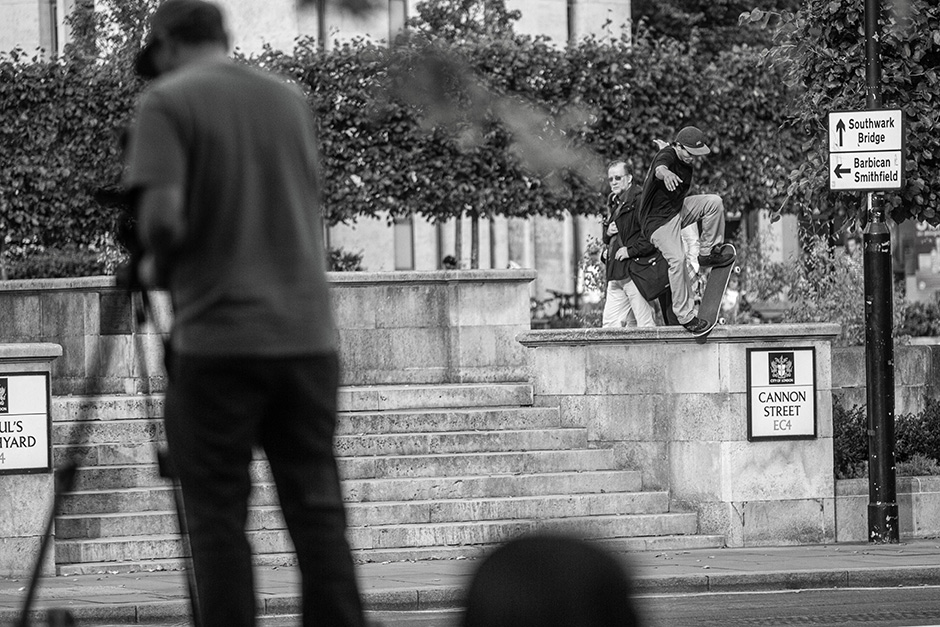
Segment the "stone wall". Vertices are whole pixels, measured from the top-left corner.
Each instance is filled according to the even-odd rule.
[[[12,468],[8,464],[10,451],[0,448],[0,470],[0,510],[6,514],[0,517],[0,577],[25,577],[32,573],[53,500],[54,488],[54,475],[49,472]],[[0,377],[7,374],[44,374],[50,372],[50,366],[61,354],[61,348],[54,344],[0,344]],[[54,558],[51,547],[40,566],[43,574],[50,575],[54,573]],[[38,447],[33,453],[39,458],[45,456],[50,458],[48,441],[45,452]],[[0,433],[10,433],[9,428],[0,428]]]
[[[899,534],[902,539],[915,538],[933,538],[940,537],[940,477],[924,476],[922,477],[898,477],[896,481],[897,501],[899,517]],[[868,520],[869,486],[868,479],[850,479],[836,481],[836,525],[838,542],[868,542]]]
[[[339,328],[345,385],[522,381],[526,376],[524,349],[514,340],[517,334],[530,328],[528,284],[535,278],[534,270],[459,270],[453,271],[366,273],[330,273],[332,295]]]
[[[333,273],[329,276],[339,332],[345,385],[521,381],[526,377],[524,349],[513,338],[529,327],[529,283],[536,277],[533,270],[452,271],[367,273]],[[76,279],[52,279],[0,282],[0,342],[53,342],[62,346],[62,357],[53,364],[53,394],[162,392],[166,385],[162,359],[162,331],[169,329],[172,312],[166,293],[151,293],[156,324],[141,326],[134,315],[130,296],[116,287],[111,276]]]
[[[530,331],[518,338],[529,350],[530,375],[537,403],[558,406],[566,423],[587,428],[593,447],[612,447],[622,468],[641,470],[645,488],[669,489],[673,507],[699,512],[701,533],[723,534],[730,546],[825,542],[835,539],[832,452],[830,341],[838,332],[838,325],[755,325],[719,327],[701,344],[680,328]],[[816,438],[797,440],[748,441],[747,414],[747,348],[808,347],[815,348]]]
[[[925,395],[935,399],[940,398],[940,346],[932,345],[907,345],[895,347],[895,415],[906,413],[917,413],[923,410]],[[866,359],[864,347],[841,347],[832,349],[833,361],[833,394],[839,397],[845,407],[850,408],[854,405],[866,405]]]

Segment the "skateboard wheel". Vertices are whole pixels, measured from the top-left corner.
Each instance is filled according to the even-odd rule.
[[[725,318],[722,317],[718,319],[717,324],[722,325],[724,325],[726,322]]]
[[[736,266],[733,268],[733,272],[736,274],[740,274],[741,272],[742,271],[740,266]]]

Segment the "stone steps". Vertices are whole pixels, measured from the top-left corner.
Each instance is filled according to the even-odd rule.
[[[533,406],[532,387],[515,383],[432,386],[379,386],[341,389],[341,411],[335,444],[349,523],[348,536],[357,562],[475,557],[492,545],[534,529],[565,531],[631,550],[652,546],[677,549],[721,545],[721,538],[697,536],[697,516],[669,510],[668,493],[642,491],[641,473],[618,469],[612,450],[590,448],[587,430],[564,425],[557,408]],[[55,558],[59,574],[178,568],[184,560],[169,484],[156,472],[155,447],[163,444],[162,399],[126,396],[97,399],[70,397],[53,399],[54,459],[80,458],[75,491],[65,498],[56,529]],[[267,463],[260,457],[249,468],[254,482],[247,530],[259,564],[290,564],[294,559]]]
[[[595,471],[530,473],[475,476],[471,475],[444,477],[349,479],[342,482],[344,500],[349,503],[449,499],[470,499],[486,497],[503,497],[519,495],[582,494],[613,492],[636,492],[643,488],[640,473],[634,471],[599,470]],[[172,502],[168,484],[159,474],[155,465],[145,466],[126,465],[100,468],[79,468],[74,493],[65,497],[64,512],[72,514],[90,514],[114,511],[117,506],[124,511],[141,511],[172,508]],[[252,506],[276,505],[277,495],[265,462],[258,461],[251,464],[254,483],[251,499]]]
[[[697,529],[697,515],[693,513],[663,513],[659,514],[625,514],[548,518],[506,519],[415,524],[405,523],[358,527],[350,526],[347,536],[351,547],[362,561],[377,561],[368,552],[378,549],[388,553],[396,551],[404,555],[415,549],[433,551],[447,548],[452,557],[476,555],[481,549],[536,530],[570,533],[585,539],[607,539],[628,536],[632,538],[651,536],[682,536],[694,534]],[[173,531],[163,534],[117,536],[82,540],[56,539],[56,563],[73,565],[70,571],[60,569],[60,574],[67,572],[92,572],[86,569],[78,571],[78,564],[145,561],[159,559],[179,559],[185,557],[180,539]],[[289,538],[282,528],[269,529],[249,529],[248,534],[255,553],[266,556],[266,563],[271,563],[271,555],[282,555],[287,558],[283,563],[291,563]],[[169,521],[175,515],[167,511],[164,515]]]
[[[336,436],[334,445],[343,477],[358,478],[362,472],[376,473],[389,464],[404,465],[402,458],[420,457],[420,463],[429,465],[426,471],[451,474],[453,468],[463,464],[473,467],[479,460],[472,456],[478,453],[522,453],[530,451],[566,451],[587,449],[587,433],[584,429],[557,428],[553,429],[382,434],[369,434]],[[127,424],[118,429],[104,428],[87,430],[89,441],[97,443],[80,447],[79,454],[81,467],[120,466],[154,464],[156,459],[155,444],[162,442],[162,426]],[[55,464],[74,457],[76,447],[56,442],[53,449]],[[514,461],[507,457],[505,463],[523,464],[527,461],[521,458]]]
[[[346,502],[361,502],[407,500],[463,499],[471,499],[485,497],[507,497],[519,495],[582,494],[613,492],[637,492],[643,487],[640,472],[613,470],[598,470],[572,473],[566,472],[525,473],[502,475],[405,478],[394,478],[346,480],[342,483]]]
[[[619,492],[610,494],[550,495],[518,497],[353,503],[347,503],[347,518],[350,529],[387,525],[395,525],[531,518],[536,518],[548,508],[557,519],[585,514],[596,515],[635,514],[668,510],[668,494],[664,492]],[[116,536],[154,535],[175,534],[177,530],[176,511],[167,509],[126,513],[73,514],[60,516],[56,530],[58,539],[98,538]],[[282,529],[284,524],[279,508],[275,505],[252,505],[247,524],[248,530]]]
[[[352,549],[353,557],[359,563],[482,558],[494,544],[480,545],[393,548],[389,549]],[[616,538],[596,538],[592,541],[612,551],[623,552],[646,551],[677,551],[721,547],[724,543],[723,536],[707,535],[666,535]],[[164,570],[169,571],[181,570],[189,565],[183,556],[150,560],[130,559],[120,562],[88,562],[59,565],[57,571],[64,576],[93,573],[121,573]],[[296,565],[296,557],[292,552],[274,553],[254,554],[254,564],[262,566]]]
[[[478,384],[452,384],[365,386],[346,387],[339,390],[338,399],[340,412],[359,412],[363,413],[394,412],[411,408],[444,410],[449,409],[460,411],[473,408],[524,407],[533,405],[533,394],[531,386],[526,383],[482,383]],[[51,411],[53,421],[103,421],[148,418],[163,415],[163,396],[116,395],[104,397],[53,397]]]
[[[379,434],[389,436],[419,433],[439,433],[543,429],[560,428],[557,409],[542,407],[495,407],[452,410],[398,410],[391,412],[340,412],[337,433],[338,438],[360,436],[364,434]],[[105,420],[81,419],[75,420],[54,419],[52,434],[53,445],[66,446],[75,441],[122,442],[128,439],[139,441],[163,441],[165,437],[162,419],[156,416]]]
[[[500,430],[551,428],[562,426],[557,409],[548,407],[508,406],[472,407],[452,409],[394,410],[379,412],[341,412],[336,435],[355,435],[365,433],[383,433],[459,431]]]

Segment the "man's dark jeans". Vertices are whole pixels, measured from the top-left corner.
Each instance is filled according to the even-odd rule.
[[[362,626],[364,619],[351,554],[345,535],[346,524],[333,448],[339,371],[337,356],[327,355],[283,358],[172,356],[165,414],[169,451],[182,487],[204,626],[249,627],[256,623],[251,551],[245,531],[251,485],[249,466],[254,446],[262,447],[269,461],[287,526],[294,544],[302,576],[303,625]]]

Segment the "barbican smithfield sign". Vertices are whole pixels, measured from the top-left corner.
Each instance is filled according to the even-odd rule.
[[[828,114],[829,185],[830,191],[884,191],[901,189],[904,183],[904,161],[905,141],[904,118],[901,110],[865,110],[832,112]]]
[[[795,348],[776,348],[769,349],[747,349],[748,441],[784,439],[811,439],[816,437],[815,349],[811,347]]]

